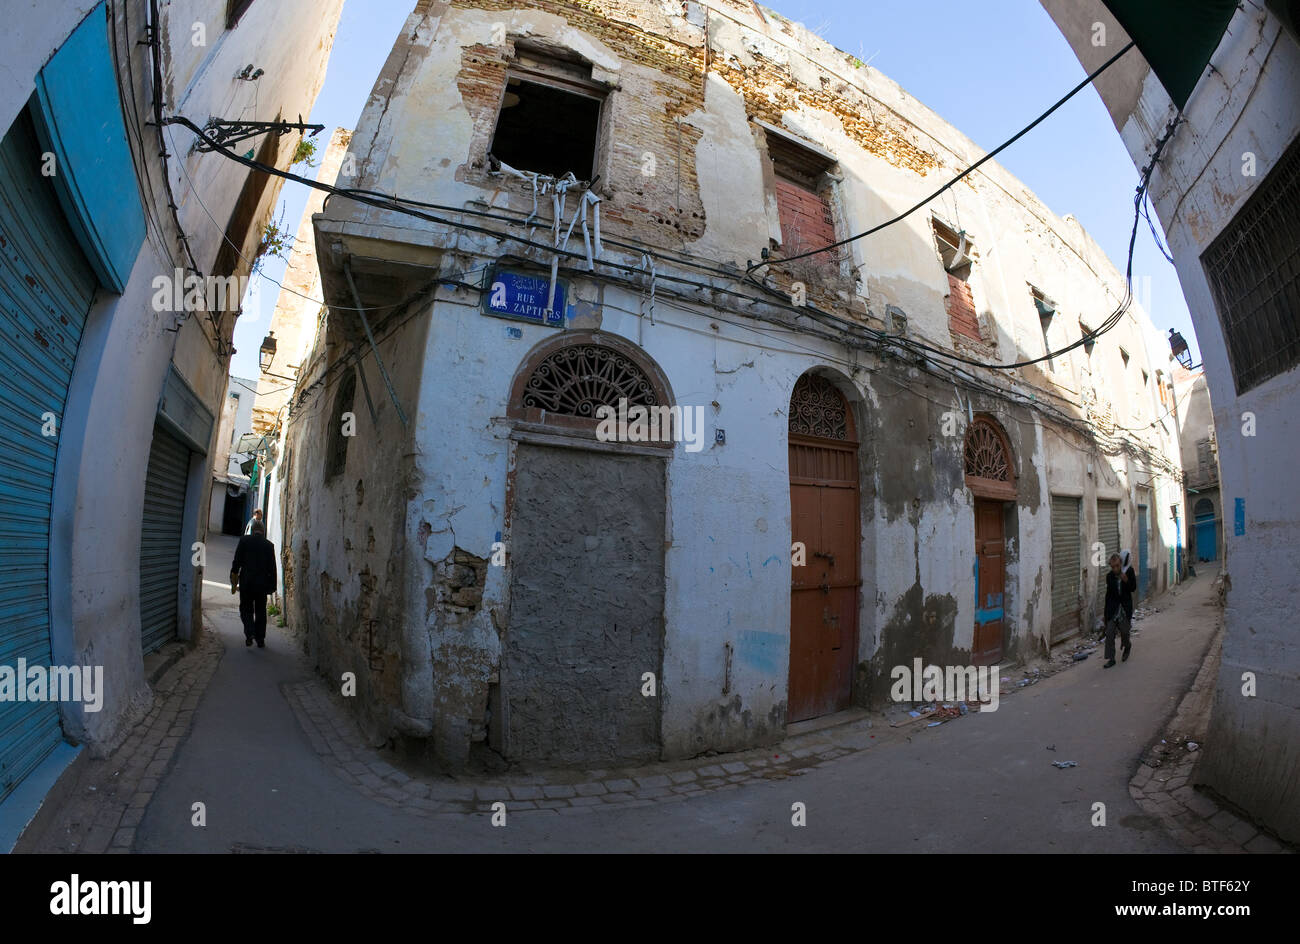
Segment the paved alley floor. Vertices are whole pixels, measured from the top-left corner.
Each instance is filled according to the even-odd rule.
[[[1214,630],[1211,581],[1200,578],[1159,602],[1160,610],[1140,622],[1131,660],[1104,671],[1099,654],[1003,699],[997,711],[974,713],[931,729],[920,723],[892,729],[881,715],[788,740],[779,747],[633,771],[507,778],[477,784],[409,777],[362,743],[283,630],[270,630],[267,650],[246,649],[229,587],[205,588],[208,624],[225,649],[187,735],[143,816],[131,847],[138,852],[320,851],[327,852],[506,851],[582,851],[1172,852],[1181,850],[1131,798],[1128,785],[1144,747],[1158,734],[1198,670]],[[493,802],[505,803],[506,826],[492,826]],[[1091,826],[1097,802],[1106,804],[1106,827]],[[794,803],[804,803],[806,826],[792,826]],[[205,805],[206,826],[193,826],[195,803]],[[1076,767],[1056,769],[1056,760],[1075,760]]]
[[[88,785],[38,848],[54,851],[233,852],[625,851],[630,852],[1174,852],[1183,850],[1130,793],[1129,782],[1201,668],[1218,617],[1212,582],[1203,577],[1164,597],[1138,626],[1131,660],[1106,670],[1099,650],[1090,658],[1020,688],[1016,672],[995,712],[974,712],[932,728],[924,721],[891,727],[905,712],[858,714],[857,720],[790,737],[776,747],[631,770],[560,772],[456,780],[399,769],[388,752],[367,747],[338,699],[307,666],[293,637],[271,625],[267,649],[245,648],[236,603],[223,580],[233,544],[210,544],[204,599],[207,638],[162,678],[157,705],[128,744],[100,764],[98,794]],[[506,824],[493,826],[493,804],[504,804]],[[806,826],[792,825],[794,804],[803,804]],[[1093,826],[1096,803],[1105,804],[1105,826]],[[90,798],[105,806],[117,810],[96,813]],[[1060,770],[1053,761],[1073,761],[1078,765]]]

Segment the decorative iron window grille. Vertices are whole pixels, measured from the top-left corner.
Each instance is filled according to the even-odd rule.
[[[969,477],[997,482],[1012,482],[1010,461],[1003,438],[989,421],[978,419],[969,428],[965,439],[964,454],[965,474]]]
[[[626,399],[628,406],[656,406],[657,397],[651,380],[635,362],[617,351],[599,345],[579,344],[562,348],[549,355],[534,369],[525,386],[522,398],[523,408],[537,408],[552,413],[595,419],[597,409],[601,406],[618,407],[620,399]]]
[[[1239,396],[1300,362],[1300,223],[1300,139],[1296,139],[1241,210],[1201,257],[1221,323],[1236,389]]]
[[[848,440],[848,425],[845,399],[829,380],[815,374],[805,374],[798,379],[791,395],[788,430],[792,434],[842,440]]]

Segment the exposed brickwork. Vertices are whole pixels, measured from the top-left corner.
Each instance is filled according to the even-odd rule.
[[[782,250],[784,255],[792,255],[832,243],[837,239],[830,206],[824,198],[792,181],[776,177],[776,191],[782,231]],[[834,264],[837,254],[833,251],[811,257],[814,261],[824,264]]]
[[[948,273],[949,291],[946,301],[946,306],[950,319],[950,329],[952,333],[962,335],[977,340],[981,340],[977,315],[972,293],[968,283],[950,273]]]
[[[606,127],[613,144],[605,165],[599,167],[607,228],[661,246],[674,246],[703,236],[706,219],[696,180],[695,149],[703,134],[687,117],[704,108],[705,47],[701,30],[680,17],[666,17],[660,8],[638,11],[635,6],[580,0],[560,3],[553,0],[460,0],[451,8],[505,12],[525,8],[554,14],[608,46],[624,65],[654,71],[653,81],[634,85],[626,75],[623,87],[609,99]],[[786,66],[765,60],[755,48],[744,51],[754,64],[747,64],[732,51],[713,48],[708,55],[709,74],[723,79],[743,96],[748,114],[781,126],[783,111],[804,107],[823,110],[838,119],[848,137],[867,151],[894,164],[924,174],[937,165],[935,158],[910,140],[905,123],[854,86],[813,62],[820,75],[816,86],[797,81]],[[465,48],[458,85],[474,124],[470,162],[458,170],[458,179],[493,187],[501,186],[501,180],[487,178],[482,155],[487,153],[505,80],[506,59],[513,49],[476,45]],[[532,206],[526,185],[510,182],[504,187],[517,192],[511,207],[526,210]],[[778,17],[770,27],[790,41],[799,37]],[[742,4],[734,9],[752,15],[753,9]],[[850,56],[836,67],[852,68]]]

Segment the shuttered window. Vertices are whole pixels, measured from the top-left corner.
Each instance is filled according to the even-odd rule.
[[[1080,498],[1052,495],[1051,504],[1052,551],[1052,582],[1051,586],[1052,614],[1051,641],[1054,643],[1077,632],[1079,627],[1081,579],[1080,552]]]
[[[156,424],[149,458],[144,497],[140,560],[140,595],[142,648],[145,653],[151,652],[176,636],[184,512],[190,455],[188,448],[160,424]]]
[[[824,186],[824,174],[834,166],[834,160],[803,147],[780,135],[769,132],[767,142],[775,176],[775,193],[782,233],[781,250],[783,255],[791,256],[836,242],[836,231],[834,214]],[[833,249],[809,257],[809,261],[819,266],[835,266],[839,259],[839,250]]]
[[[1119,501],[1099,499],[1097,503],[1098,536],[1096,540],[1104,545],[1101,567],[1098,572],[1098,585],[1096,601],[1096,618],[1101,619],[1104,614],[1104,606],[1106,587],[1106,574],[1109,570],[1109,555],[1120,552],[1119,519]]]
[[[48,573],[52,494],[56,455],[71,374],[97,280],[65,219],[49,179],[40,177],[41,155],[32,121],[24,111],[0,143],[0,664],[17,670],[19,658],[29,666],[51,665]],[[0,801],[63,739],[56,702],[0,703]]]

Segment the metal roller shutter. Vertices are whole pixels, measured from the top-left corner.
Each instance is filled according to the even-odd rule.
[[[145,654],[154,650],[176,636],[183,520],[190,456],[190,450],[160,424],[155,425],[146,478],[140,557],[140,594],[142,647]]]
[[[1052,496],[1051,503],[1052,553],[1052,618],[1051,641],[1054,643],[1077,632],[1080,606],[1080,499],[1074,497]]]
[[[58,439],[72,369],[97,281],[66,222],[50,181],[40,176],[41,156],[30,117],[24,111],[0,143],[0,664],[17,670],[20,657],[29,666],[51,664],[48,570],[52,491]],[[63,738],[56,702],[6,702],[0,715],[0,801],[7,795]],[[45,413],[54,415],[57,435],[42,434]]]
[[[1109,558],[1111,554],[1119,552],[1119,501],[1097,499],[1098,531],[1097,541],[1103,544],[1105,548],[1098,574],[1098,585],[1096,601],[1095,619],[1103,618],[1106,587],[1106,575],[1109,570]]]

